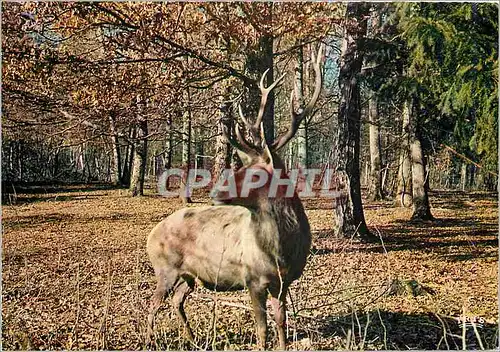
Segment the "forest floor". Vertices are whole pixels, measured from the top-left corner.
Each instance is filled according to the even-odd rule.
[[[365,244],[346,239],[334,239],[331,232],[333,218],[330,201],[322,199],[304,201],[313,231],[313,247],[304,275],[291,287],[288,308],[288,340],[290,349],[476,349],[498,347],[498,215],[496,194],[440,191],[431,194],[432,211],[437,221],[424,223],[408,223],[412,210],[392,208],[391,202],[369,202],[365,204],[365,215],[370,229],[382,238],[379,244]],[[182,206],[180,200],[155,197],[151,189],[146,197],[132,198],[123,190],[94,186],[40,189],[29,194],[19,194],[15,205],[3,205],[2,279],[2,349],[86,349],[131,350],[144,349],[145,316],[155,285],[155,279],[145,251],[147,236],[155,224]],[[186,310],[200,347],[206,349],[254,349],[256,340],[248,296],[245,292],[213,293],[199,287],[186,302]],[[158,349],[193,349],[184,339],[180,323],[167,301],[157,316],[156,343]],[[274,322],[269,318],[271,346],[277,346]],[[194,207],[209,203],[207,197],[195,199]],[[459,325],[466,318],[476,320],[476,324]]]

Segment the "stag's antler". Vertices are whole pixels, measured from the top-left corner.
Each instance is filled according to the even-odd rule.
[[[282,135],[273,142],[271,146],[271,150],[277,151],[289,142],[289,141],[296,133],[303,119],[311,113],[319,97],[322,86],[322,80],[321,63],[323,59],[323,53],[325,46],[322,42],[316,55],[313,50],[312,55],[313,66],[315,73],[315,89],[310,101],[302,111],[296,112],[294,109],[294,105],[295,95],[293,90],[290,97],[290,105],[291,121],[290,128]]]
[[[234,137],[230,136],[230,132],[229,134],[225,125],[222,129],[222,133],[226,140],[230,143],[232,147],[239,151],[251,156],[255,156],[257,153],[255,149],[242,137],[241,131],[239,126],[235,126],[235,134],[236,140]]]
[[[256,119],[254,123],[250,123],[244,115],[240,104],[238,104],[238,108],[240,117],[243,122],[250,132],[258,135],[259,130],[265,110],[269,93],[279,84],[280,84],[285,77],[286,73],[282,75],[268,87],[264,87],[264,80],[269,70],[268,68],[261,77],[259,84],[259,88],[261,92],[261,101],[259,111]]]
[[[310,101],[305,108],[298,112],[295,112],[293,106],[295,96],[293,90],[290,99],[291,125],[287,132],[282,135],[270,145],[270,149],[276,151],[283,147],[296,133],[301,123],[305,117],[311,113],[318,99],[322,85],[322,80],[321,63],[323,58],[324,44],[321,44],[318,51],[317,56],[313,51],[312,56],[313,66],[315,73],[315,89]],[[254,123],[250,123],[244,115],[240,104],[238,104],[238,110],[240,118],[248,131],[256,141],[260,141],[264,142],[266,140],[259,133],[260,131],[269,93],[279,84],[282,82],[286,74],[282,75],[268,87],[264,87],[264,80],[269,70],[268,68],[262,75],[259,83],[259,87],[262,95],[259,109],[257,117]],[[263,147],[259,145],[253,145],[245,139],[239,126],[235,126],[235,138],[230,136],[227,130],[223,127],[223,134],[230,144],[239,151],[254,156],[261,152]]]

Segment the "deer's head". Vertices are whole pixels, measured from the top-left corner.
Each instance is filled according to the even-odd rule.
[[[291,122],[289,128],[271,143],[267,145],[262,121],[269,93],[283,80],[284,74],[268,87],[264,87],[264,80],[268,71],[267,69],[262,76],[259,85],[262,96],[259,111],[254,123],[250,123],[243,113],[241,105],[237,106],[242,123],[234,128],[233,135],[223,128],[224,136],[235,149],[243,163],[242,167],[227,178],[227,185],[212,193],[212,197],[215,204],[235,204],[247,206],[256,205],[269,198],[298,197],[294,191],[291,195],[288,186],[276,181],[276,179],[288,179],[284,164],[277,153],[282,148],[294,137],[302,121],[312,112],[320,94],[322,83],[321,63],[323,56],[324,45],[321,44],[317,54],[312,56],[313,66],[315,73],[315,85],[314,92],[308,104],[297,111],[294,108],[295,95],[293,89],[290,98],[290,108]],[[241,126],[242,124],[254,142],[250,142],[244,136]]]

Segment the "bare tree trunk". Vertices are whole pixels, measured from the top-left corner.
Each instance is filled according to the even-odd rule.
[[[370,170],[369,193],[369,198],[372,200],[378,200],[383,199],[382,183],[381,160],[381,148],[379,128],[378,123],[378,105],[377,98],[372,95],[369,101],[369,136],[370,158]]]
[[[17,152],[18,158],[18,173],[19,181],[23,181],[24,175],[23,168],[24,164],[23,159],[24,154],[23,149],[23,142],[21,141],[20,140],[17,144],[18,150],[18,154]]]
[[[382,185],[381,156],[381,145],[379,125],[378,102],[378,98],[375,93],[375,92],[370,89],[368,90],[369,98],[368,107],[369,129],[370,172],[370,176],[368,186],[368,194],[370,200],[378,200],[384,197]],[[372,8],[370,12],[370,25],[368,29],[368,36],[371,38],[375,38],[380,29],[381,23],[381,8],[376,4],[372,4]],[[367,66],[376,66],[379,60],[373,59],[371,60],[367,60]]]
[[[197,156],[197,164],[198,168],[203,168],[204,166],[205,160],[203,156],[204,152],[203,131],[202,129],[199,125],[196,129],[195,138],[195,144],[196,148],[195,148]]]
[[[403,110],[403,120],[401,144],[398,175],[398,185],[395,205],[398,207],[409,207],[413,204],[412,195],[411,163],[409,152],[409,128],[412,111],[412,109],[409,102],[405,102]]]
[[[121,169],[121,162],[120,147],[118,138],[118,134],[116,130],[116,120],[115,116],[112,111],[109,116],[110,130],[111,134],[112,154],[113,156],[110,169],[111,179],[112,184],[116,185],[120,185],[121,183],[122,170]]]
[[[255,49],[250,51],[246,58],[245,67],[251,77],[260,80],[262,74],[267,70],[269,70],[264,81],[264,85],[268,86],[272,84],[274,80],[273,55],[274,51],[273,48],[274,40],[272,34],[261,34],[258,45]],[[271,91],[268,96],[267,102],[262,120],[266,141],[270,144],[274,139],[274,112],[275,98],[274,91]],[[254,122],[260,107],[261,96],[260,91],[257,86],[246,86],[249,90],[249,94],[245,108],[245,114],[250,117],[250,122]],[[265,4],[266,23],[272,23],[273,9],[274,3],[269,2]]]
[[[475,184],[475,177],[476,169],[475,165],[471,164],[469,168],[469,173],[468,180],[469,190],[474,188]]]
[[[125,152],[125,157],[123,161],[122,166],[121,184],[127,187],[131,186],[130,185],[135,149],[134,151],[135,146],[135,142],[130,142],[126,145]],[[136,125],[129,127],[128,136],[128,141],[134,141],[136,134]]]
[[[91,162],[92,158],[91,157],[91,153],[89,153],[89,149],[87,143],[84,144],[85,161],[86,159],[85,166],[85,167],[87,170],[86,182],[89,183],[91,182],[92,178],[92,173]]]
[[[286,162],[287,166],[287,169],[290,170],[294,167],[295,158],[294,157],[295,155],[296,139],[294,139],[288,144],[287,149],[287,158]]]
[[[192,137],[191,118],[190,95],[189,88],[186,88],[184,92],[184,109],[182,119],[183,123],[182,146],[182,165],[185,170],[185,174],[181,182],[181,188],[180,197],[183,203],[192,203],[191,198],[186,196],[186,188],[190,186],[187,183],[187,178],[189,170],[191,166],[191,141]]]
[[[222,134],[224,128],[230,134],[232,130],[232,123],[231,117],[230,102],[228,102],[229,94],[227,90],[222,99],[223,101],[221,102],[219,116],[219,121],[217,125],[218,131],[218,135],[216,141],[216,149],[213,168],[212,169],[212,181],[215,182],[224,170],[230,167],[231,159],[231,149],[229,144],[226,139]]]
[[[391,165],[389,164],[387,164],[382,171],[381,189],[384,196],[384,190],[387,189],[386,184],[387,186],[387,182],[388,170],[389,170]]]
[[[467,189],[468,183],[468,166],[466,162],[464,160],[461,165],[461,180],[460,182],[461,186],[461,190],[464,191]]]
[[[164,167],[166,171],[172,167],[173,147],[173,135],[172,131],[173,127],[171,118],[170,117],[167,119],[168,131],[165,149],[166,151],[166,157],[164,157]],[[170,183],[169,185],[170,179],[171,178],[167,178],[166,183],[166,189],[169,189]]]
[[[60,154],[60,150],[58,147],[54,152],[54,157],[52,173],[52,178],[54,179],[58,177],[60,165],[60,160],[59,156]]]
[[[83,143],[79,148],[78,163],[79,167],[81,167],[82,176],[82,180],[85,180],[86,174],[85,175],[86,167],[86,159],[84,155],[84,151],[85,151]]]
[[[148,142],[147,138],[148,132],[148,126],[146,117],[144,115],[142,108],[139,108],[137,121],[137,134],[135,139],[133,163],[131,178],[129,189],[133,197],[134,196],[140,196],[144,195],[144,184],[146,171],[147,161]],[[138,105],[143,104],[143,103],[138,96]]]
[[[297,163],[299,167],[303,168],[307,168],[308,164],[307,145],[307,118],[302,121],[296,134],[297,156]],[[294,90],[296,101],[299,106],[303,108],[304,98],[304,82],[305,80],[303,67],[304,63],[303,56],[303,47],[300,47],[299,51],[297,55],[297,60],[295,70],[295,83]]]
[[[357,26],[353,25],[345,26],[340,65],[339,85],[341,94],[338,117],[338,136],[339,146],[333,151],[337,153],[335,158],[338,164],[337,173],[348,194],[347,198],[336,209],[334,215],[336,219],[336,226],[335,231],[337,235],[350,238],[352,236],[362,239],[371,239],[365,220],[362,204],[360,178],[360,134],[361,118],[360,91],[358,79],[363,60],[362,52],[358,47],[358,40],[366,34],[366,21],[362,19],[367,15],[369,8],[367,4],[351,2],[347,4],[346,18],[350,20],[357,19]]]
[[[430,207],[428,195],[429,183],[429,179],[426,170],[426,162],[422,147],[420,126],[419,125],[418,116],[412,116],[410,123],[410,146],[412,166],[412,179],[413,201],[413,214],[411,220],[423,221],[424,220],[433,220],[433,217],[430,211]]]

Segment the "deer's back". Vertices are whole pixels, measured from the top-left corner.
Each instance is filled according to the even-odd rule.
[[[180,276],[187,276],[198,279],[208,288],[221,290],[242,289],[250,281],[261,280],[263,284],[283,279],[289,269],[290,281],[296,279],[302,271],[309,248],[310,234],[303,234],[306,248],[301,251],[284,255],[283,250],[289,251],[289,248],[283,248],[276,222],[268,219],[264,228],[261,219],[256,218],[256,214],[243,206],[209,206],[197,208],[184,208],[174,213],[158,224],[152,231],[148,239],[147,251],[155,270],[164,270],[177,271]],[[289,240],[296,241],[300,234],[296,233]],[[276,270],[279,264],[281,273]]]
[[[222,290],[239,289],[243,288],[248,281],[263,276],[272,276],[275,272],[275,265],[270,255],[265,251],[270,250],[275,254],[277,249],[263,248],[258,241],[258,228],[253,219],[251,211],[244,207],[238,206],[212,206],[199,208],[187,208],[179,210],[158,224],[148,238],[147,250],[155,270],[177,270],[181,276],[190,276],[199,280],[208,287]],[[273,247],[278,246],[277,232]]]

